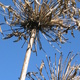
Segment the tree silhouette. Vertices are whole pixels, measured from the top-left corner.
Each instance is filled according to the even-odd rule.
[[[8,39],[14,36],[18,38],[18,39],[13,42],[17,42],[22,39],[22,36],[24,39],[26,43],[27,41],[28,45],[27,51],[26,53],[23,66],[21,75],[20,80],[25,80],[26,76],[26,74],[30,57],[32,51],[37,53],[37,49],[36,49],[37,45],[37,41],[39,45],[39,48],[43,50],[42,45],[40,39],[40,31],[44,37],[49,43],[52,47],[56,49],[59,53],[61,53],[53,44],[55,41],[60,47],[59,43],[64,44],[68,39],[63,36],[68,33],[69,29],[71,31],[71,35],[74,37],[73,29],[74,30],[80,30],[80,9],[78,8],[77,8],[75,0],[44,0],[22,0],[24,1],[18,0],[12,0],[15,6],[13,8],[11,5],[7,6],[3,4],[0,1],[0,12],[4,17],[4,19],[6,23],[1,23],[1,25],[4,24],[6,24],[10,26],[11,33],[6,35],[3,39]],[[35,49],[35,50],[32,50],[33,44]],[[0,29],[0,31],[3,35],[2,29]]]

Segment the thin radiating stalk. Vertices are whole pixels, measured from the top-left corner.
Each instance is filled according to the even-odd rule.
[[[29,42],[27,50],[24,61],[22,70],[20,78],[20,80],[25,80],[27,71],[30,58],[32,48],[32,44],[33,45],[36,33],[36,29],[33,29],[31,33],[31,37]]]

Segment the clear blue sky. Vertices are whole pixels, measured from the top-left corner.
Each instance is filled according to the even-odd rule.
[[[23,48],[21,48],[22,44],[23,44],[24,40],[22,40],[16,43],[13,42],[14,38],[13,38],[6,40],[2,40],[2,36],[0,33],[0,80],[18,80],[18,77],[20,77],[20,75],[24,59],[27,47],[27,44],[25,44]],[[57,45],[54,46],[58,47],[59,50],[63,51],[63,60],[64,60],[68,53],[68,52],[73,50],[73,54],[74,53],[80,52],[80,33],[79,31],[75,31],[75,38],[72,37],[71,34],[69,34],[66,36],[70,39],[68,40],[72,43],[64,43],[66,44],[60,46],[62,46],[61,50]],[[31,56],[29,65],[28,70],[29,71],[36,71],[36,63],[39,67],[41,63],[41,59],[46,60],[45,57],[45,55],[42,50],[41,52],[38,47],[37,49],[38,49],[37,51],[38,55],[37,57],[35,53],[32,53]],[[54,62],[54,56],[56,52],[58,57],[56,58],[58,59],[60,54],[51,47],[48,42],[44,39],[42,35],[41,36],[41,41],[44,48],[44,50],[46,50],[48,56],[51,56],[52,61],[53,60],[52,62]],[[2,3],[10,5],[11,4],[12,6],[12,1],[10,0],[0,0],[1,3],[2,1]],[[0,22],[3,22],[4,20],[2,16],[0,14]],[[79,56],[75,59],[77,59],[77,63],[80,63],[80,56]],[[3,30],[7,28],[5,27],[9,27],[6,25],[2,26],[2,28]],[[78,3],[78,7],[80,8],[80,3]]]

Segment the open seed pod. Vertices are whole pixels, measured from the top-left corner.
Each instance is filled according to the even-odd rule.
[[[54,0],[56,1],[52,0],[21,0],[23,1],[19,0],[12,0],[14,4],[14,6],[9,5],[7,6],[3,4],[0,1],[0,15],[1,13],[4,17],[4,19],[7,25],[11,26],[10,27],[11,32],[6,35],[3,39],[7,39],[12,37],[14,36],[18,38],[18,39],[13,42],[18,42],[23,37],[25,41],[29,42],[29,38],[31,37],[31,32],[34,28],[36,30],[36,34],[34,42],[35,48],[35,52],[36,50],[36,45],[37,41],[38,41],[40,49],[42,49],[42,46],[40,38],[40,31],[44,37],[51,45],[52,46],[55,48],[55,45],[54,47],[53,42],[56,42],[59,46],[59,42],[63,44],[64,43],[69,39],[67,39],[64,37],[64,34],[67,34],[69,30],[71,30],[71,34],[74,38],[73,28],[74,29],[80,30],[80,9],[78,8],[77,7],[76,1],[74,0]],[[57,49],[56,50],[59,52]]]

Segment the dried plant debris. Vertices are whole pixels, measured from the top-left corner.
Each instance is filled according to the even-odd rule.
[[[62,61],[62,55],[61,53],[60,57],[58,61],[58,65],[57,63],[56,60],[57,62],[56,53],[55,56],[55,61],[56,62],[52,63],[50,57],[48,58],[46,54],[47,65],[46,63],[45,65],[45,63],[42,59],[42,62],[40,68],[37,67],[38,71],[39,72],[28,72],[26,76],[31,80],[80,80],[80,64],[75,65],[75,62],[73,65],[71,64],[73,59],[78,55],[78,53],[74,55],[74,54],[71,53],[73,52],[69,52],[69,53],[64,62],[63,64]],[[45,75],[46,73],[46,77]]]
[[[2,30],[0,25],[0,33],[2,33]]]
[[[69,30],[71,31],[71,35],[75,38],[73,30],[79,30],[80,32],[80,10],[78,7],[77,9],[76,1],[74,0],[21,0],[23,1],[19,0],[12,0],[14,4],[14,6],[9,5],[7,6],[3,4],[0,1],[0,15],[1,13],[4,17],[4,21],[5,19],[6,24],[10,26],[10,30],[7,30],[9,31],[11,30],[12,31],[3,38],[3,39],[7,39],[12,37],[14,36],[18,38],[18,39],[13,42],[17,42],[23,38],[21,37],[23,37],[25,41],[29,42],[29,37],[30,39],[32,29],[36,29],[36,36],[34,41],[35,49],[35,53],[36,51],[36,42],[38,41],[40,49],[42,49],[42,46],[40,38],[40,31],[44,37],[51,45],[52,46],[59,52],[55,47],[53,44],[53,42],[56,42],[59,46],[59,42],[60,43],[64,44],[63,43],[67,42],[68,39],[64,37],[64,34],[67,34]]]

